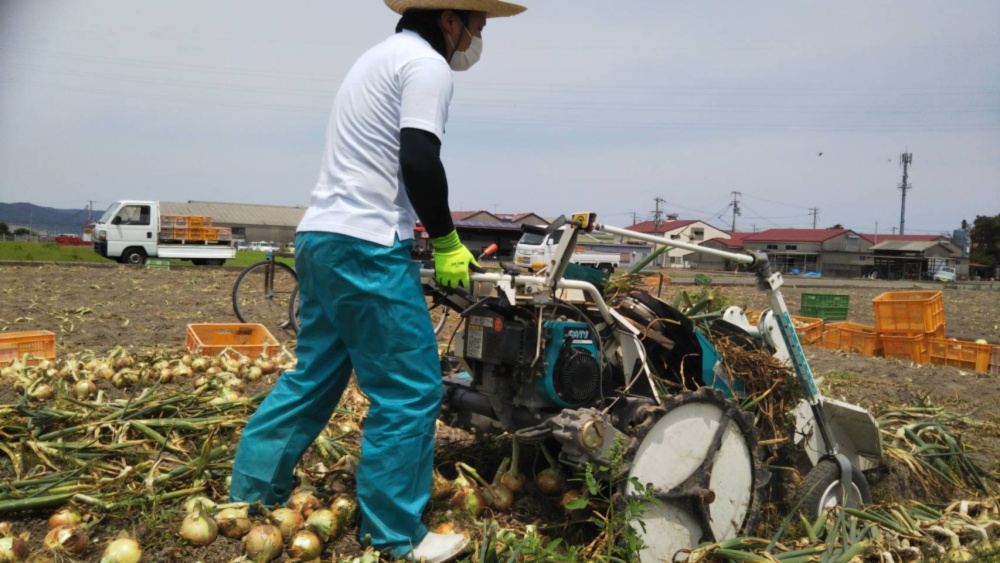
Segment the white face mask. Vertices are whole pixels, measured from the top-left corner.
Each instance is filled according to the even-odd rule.
[[[469,47],[464,51],[455,50],[449,63],[451,69],[457,71],[463,71],[467,70],[475,64],[480,58],[483,46],[481,37],[472,36],[468,29],[463,27],[466,33],[469,33],[471,40]],[[449,35],[448,37],[449,42],[454,50],[455,46]]]

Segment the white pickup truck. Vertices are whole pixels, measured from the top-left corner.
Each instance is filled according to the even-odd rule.
[[[562,235],[563,230],[556,230],[547,236],[530,232],[525,232],[515,247],[515,265],[530,269],[539,264],[549,265],[553,260],[553,252]],[[615,253],[605,253],[586,251],[579,245],[572,256],[571,262],[579,265],[592,267],[610,275],[620,265],[620,255]]]
[[[222,265],[228,259],[235,258],[236,250],[230,240],[220,240],[218,236],[219,232],[227,232],[226,239],[231,239],[231,234],[228,229],[212,228],[201,228],[196,232],[177,234],[177,229],[165,227],[161,217],[159,203],[154,201],[124,200],[113,203],[93,226],[94,249],[97,254],[127,264],[143,264],[149,258],[176,259],[189,260],[196,265]],[[209,237],[206,232],[210,232],[215,236]]]

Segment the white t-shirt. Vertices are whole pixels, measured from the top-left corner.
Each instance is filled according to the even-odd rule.
[[[399,166],[400,132],[402,128],[415,128],[428,131],[442,139],[453,90],[452,73],[444,58],[416,33],[405,30],[388,38],[363,54],[349,71],[336,96],[327,132],[323,159],[317,184],[312,193],[310,205],[298,227],[298,231],[322,231],[340,233],[390,247],[396,236],[401,240],[412,239],[417,217],[407,195]]]

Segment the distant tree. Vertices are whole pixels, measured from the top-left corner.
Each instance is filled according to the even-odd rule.
[[[1000,215],[992,217],[986,216],[977,216],[973,224],[970,236],[972,249],[971,256],[971,261],[978,264],[993,266],[1000,264]]]
[[[0,222],[0,235],[3,235],[10,234],[10,230],[9,225],[8,225],[4,222]]]
[[[30,235],[31,233],[32,232],[28,229],[23,227],[21,227],[14,230],[13,233],[15,236],[19,236]]]
[[[832,229],[844,229],[843,225],[839,223],[837,223],[832,226],[827,228]]]

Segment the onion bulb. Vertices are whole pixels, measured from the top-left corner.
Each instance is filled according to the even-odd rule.
[[[15,563],[25,560],[29,554],[29,549],[27,544],[22,538],[15,536],[9,536],[0,539],[0,563]]]
[[[197,372],[202,372],[207,370],[209,366],[208,360],[203,357],[197,357],[192,360],[190,367]]]
[[[304,491],[292,495],[286,504],[287,507],[298,511],[305,517],[309,517],[313,511],[320,509],[323,505],[321,501],[310,492]]]
[[[66,553],[78,556],[83,554],[86,550],[87,538],[82,529],[76,526],[70,526],[59,526],[50,530],[43,540],[43,545],[51,551],[59,553]]]
[[[303,530],[296,533],[291,539],[289,543],[288,552],[291,557],[303,561],[310,561],[318,559],[322,551],[323,543],[316,534],[308,530]]]
[[[438,472],[436,468],[434,468],[432,474],[432,480],[431,497],[436,500],[442,500],[448,497],[454,493],[454,486],[452,482]]]
[[[130,538],[125,537],[116,539],[109,543],[104,552],[100,563],[138,563],[142,557],[142,551],[138,543],[134,540]]]
[[[359,506],[356,498],[344,495],[340,495],[332,502],[330,508],[334,515],[335,519],[341,528],[346,528],[351,526],[354,522],[358,513]]]
[[[248,507],[229,507],[223,509],[218,513],[214,517],[219,529],[220,534],[231,539],[238,539],[243,537],[251,528],[251,522],[248,515]]]
[[[548,495],[560,494],[565,486],[566,478],[558,468],[558,463],[543,443],[541,447],[543,453],[550,465],[550,467],[538,473],[535,478],[536,484],[542,493]]]
[[[62,526],[76,526],[81,522],[82,518],[80,514],[71,508],[64,508],[49,516],[48,523],[50,529]]]
[[[196,504],[194,511],[188,513],[182,523],[179,536],[186,541],[194,545],[203,546],[211,544],[218,537],[218,526],[214,520],[206,516],[201,504]]]
[[[247,555],[252,562],[257,563],[264,563],[269,561],[280,555],[283,548],[283,542],[281,533],[276,527],[269,525],[263,525],[252,528],[246,535],[243,540]]]
[[[304,519],[299,511],[288,508],[278,508],[270,513],[268,518],[271,523],[278,528],[284,540],[289,541],[295,533],[301,529],[304,525]]]
[[[332,510],[325,508],[320,508],[312,512],[307,519],[305,525],[307,529],[316,533],[324,542],[329,540],[332,537],[339,535],[341,528],[338,523]]]
[[[45,384],[41,384],[33,388],[30,394],[32,398],[41,401],[45,401],[49,400],[52,396],[54,392],[51,386]]]
[[[12,527],[10,522],[6,521],[2,521],[0,524],[0,536],[6,537],[12,534]]]
[[[510,469],[504,473],[501,477],[500,483],[514,493],[520,492],[524,488],[527,479],[525,474],[519,472],[519,463],[520,443],[516,439],[512,441],[512,455]]]
[[[251,382],[259,380],[263,374],[262,369],[256,366],[252,366],[247,368],[245,374],[245,378]]]
[[[85,400],[91,398],[97,394],[97,388],[94,382],[89,379],[81,379],[74,384],[73,391],[74,396],[79,400]]]

